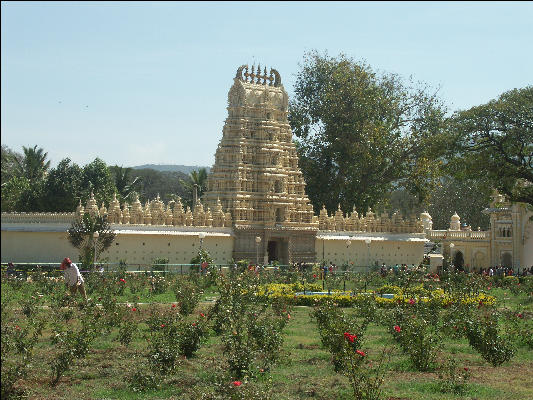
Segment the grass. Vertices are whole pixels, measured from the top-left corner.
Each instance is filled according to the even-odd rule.
[[[51,372],[49,364],[54,354],[50,330],[45,330],[34,350],[34,357],[28,376],[19,383],[30,399],[198,399],[202,392],[208,392],[217,382],[224,366],[221,339],[212,333],[192,359],[182,359],[175,372],[166,376],[160,389],[136,393],[128,387],[128,379],[141,364],[146,347],[145,340],[139,332],[129,346],[122,346],[116,339],[118,331],[114,329],[111,333],[100,336],[95,340],[87,357],[76,362],[54,388],[49,385]],[[464,395],[440,393],[438,386],[438,374],[434,372],[419,372],[414,369],[408,357],[396,347],[391,336],[383,326],[371,324],[365,334],[363,350],[375,361],[384,347],[391,347],[396,349],[388,365],[383,388],[384,398],[392,400],[461,399],[521,399],[533,398],[533,350],[520,346],[512,360],[498,367],[492,367],[474,350],[470,347],[466,339],[445,339],[438,354],[439,362],[451,356],[462,366],[468,367],[471,372],[471,378]],[[311,317],[312,307],[295,307],[291,312],[291,319],[284,331],[284,343],[279,361],[269,373],[263,374],[256,382],[244,383],[270,391],[274,400],[310,399],[353,399],[348,379],[333,370],[330,353],[321,347],[321,340],[315,323]],[[514,295],[508,289],[491,289],[490,295],[496,296],[500,309],[522,310],[529,319],[533,316],[533,306],[525,294]],[[170,290],[161,294],[150,296],[147,289],[137,293],[131,293],[127,287],[123,295],[118,298],[117,302],[160,303],[163,308],[176,301],[175,295]],[[203,300],[211,299],[217,295],[215,288],[208,288],[203,295]],[[207,314],[213,302],[205,301],[196,310]],[[38,311],[44,316],[52,310],[45,308]],[[142,313],[148,309],[149,305],[140,305],[139,309]],[[11,292],[16,298],[22,294]],[[368,286],[368,291],[377,288]]]
[[[84,359],[76,362],[72,369],[62,377],[57,387],[53,388],[48,385],[50,373],[48,363],[51,357],[49,332],[45,332],[44,337],[36,348],[34,361],[29,376],[21,382],[30,399],[194,399],[200,391],[206,389],[217,380],[214,371],[222,359],[220,339],[212,335],[198,352],[195,358],[184,360],[174,374],[168,376],[162,389],[136,393],[128,388],[127,379],[139,362],[139,353],[145,346],[139,334],[130,346],[125,347],[113,340],[116,332],[101,337],[95,342],[89,355]],[[464,341],[445,340],[439,359],[452,354],[461,365],[468,366],[472,372],[471,382],[464,396],[444,394],[438,391],[436,373],[422,373],[414,370],[406,356],[397,351],[388,365],[384,386],[385,398],[392,399],[517,399],[533,398],[533,376],[529,373],[533,367],[533,351],[522,347],[512,360],[497,368],[491,367]],[[321,348],[318,332],[307,307],[296,307],[291,314],[291,320],[285,330],[285,338],[281,360],[272,370],[270,377],[274,387],[273,399],[349,399],[351,394],[346,377],[334,372],[328,352]],[[392,340],[381,326],[371,325],[368,330],[364,347],[371,358],[376,357],[382,347],[392,345]],[[266,377],[263,382],[259,381],[256,386],[268,386]],[[202,304],[202,312],[209,306]]]

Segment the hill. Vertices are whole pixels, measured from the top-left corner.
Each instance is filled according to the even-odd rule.
[[[199,166],[173,165],[155,164],[144,164],[146,165],[134,166],[130,168],[137,169],[151,169],[162,172],[181,172],[187,175],[194,170],[198,170],[204,167],[209,174],[210,168],[211,167]]]

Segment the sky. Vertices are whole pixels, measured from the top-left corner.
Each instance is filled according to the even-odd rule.
[[[314,50],[334,56],[341,53],[370,65],[373,69],[424,82],[437,91],[450,112],[486,103],[508,90],[533,84],[533,2],[175,2],[7,2],[1,2],[1,143],[18,152],[22,152],[22,146],[44,148],[53,167],[67,156],[81,167],[99,157],[109,165],[175,164],[212,166],[227,112],[227,95],[238,67],[243,64],[259,63],[278,70],[289,96],[293,95],[293,86],[305,53]]]

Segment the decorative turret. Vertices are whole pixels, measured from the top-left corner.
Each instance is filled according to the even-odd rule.
[[[98,207],[92,191],[90,197],[88,200],[85,207],[85,211],[89,213],[92,217],[94,217],[98,215]]]
[[[79,201],[79,204],[76,209],[76,217],[81,218],[84,214],[85,210],[81,202],[81,198]]]
[[[130,221],[131,224],[144,224],[143,208],[142,207],[141,202],[140,202],[137,194],[135,194],[135,199],[132,205]]]
[[[122,223],[124,224],[128,224],[130,223],[130,219],[129,206],[126,204],[124,204],[122,214]]]
[[[450,225],[449,230],[454,231],[459,231],[461,230],[460,219],[459,215],[455,212],[452,216],[450,221]]]
[[[150,210],[150,203],[148,200],[145,204],[143,216],[144,218],[144,224],[147,225],[151,225],[152,217]]]
[[[420,214],[420,220],[422,224],[424,231],[426,232],[433,229],[432,226],[432,218],[430,214],[426,211],[424,211],[424,212]]]

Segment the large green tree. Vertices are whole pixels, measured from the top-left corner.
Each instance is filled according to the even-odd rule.
[[[317,212],[324,203],[329,211],[334,211],[339,203],[344,212],[351,211],[354,205],[359,212],[365,212],[394,188],[403,187],[416,194],[419,202],[427,198],[439,173],[439,158],[445,130],[445,109],[434,93],[429,92],[427,87],[403,82],[396,74],[379,74],[365,63],[357,62],[343,55],[332,57],[311,52],[305,55],[301,71],[296,75],[295,94],[289,108],[289,119],[296,138],[301,168],[307,182],[307,193]]]
[[[15,176],[17,176],[16,168],[22,159],[22,155],[13,151],[7,145],[1,144],[1,181],[2,185],[8,181]]]
[[[71,163],[70,158],[65,158],[60,162],[56,168],[51,169],[47,176],[44,187],[44,202],[46,211],[57,212],[71,212],[75,210],[80,199],[82,188],[81,184],[83,177],[83,170],[75,163]]]
[[[105,162],[98,158],[97,157],[94,161],[84,166],[83,170],[81,186],[82,188],[82,202],[85,202],[89,197],[92,190],[99,207],[103,203],[108,206],[116,190],[114,181],[110,171]]]
[[[508,197],[511,201],[528,203],[533,206],[533,86],[528,86],[524,88],[511,90],[504,93],[498,98],[480,106],[473,107],[469,110],[456,112],[453,117],[452,132],[456,137],[457,147],[452,147],[450,168],[458,177],[469,177],[477,180],[483,179]]]

